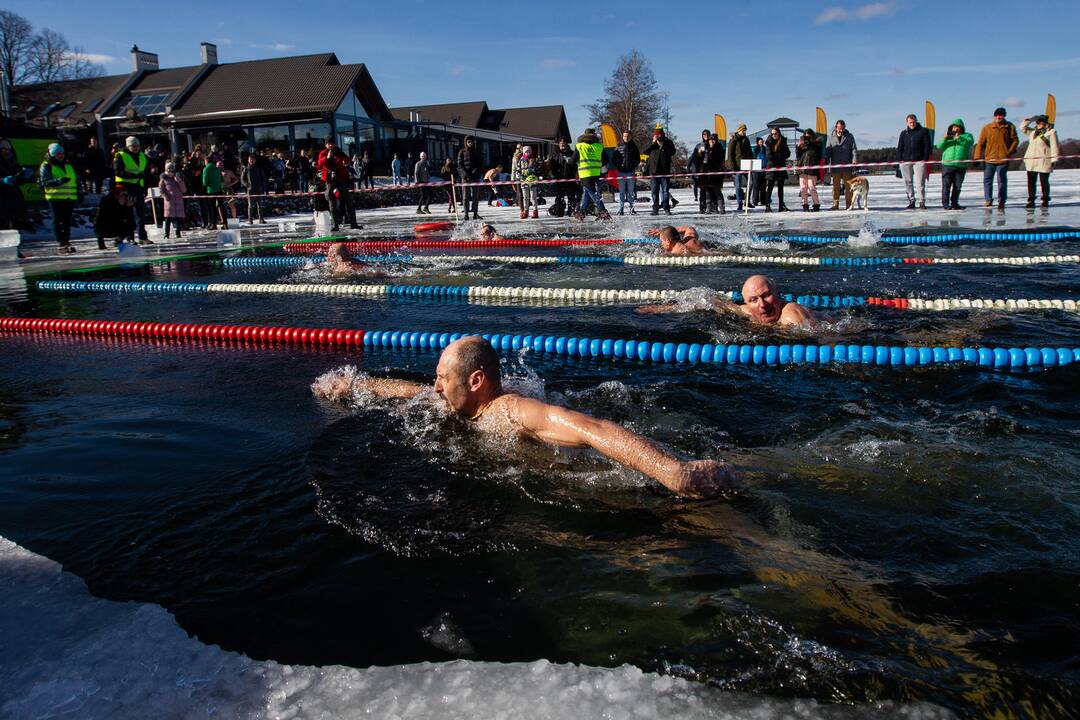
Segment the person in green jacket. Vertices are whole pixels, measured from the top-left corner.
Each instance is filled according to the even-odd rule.
[[[202,182],[208,197],[208,203],[210,207],[210,229],[217,229],[216,221],[220,220],[223,230],[228,228],[222,197],[224,180],[222,171],[223,163],[219,162],[207,162],[202,172]]]
[[[961,210],[964,208],[959,205],[959,198],[964,178],[972,157],[974,142],[973,136],[967,132],[963,120],[958,118],[951,122],[944,136],[935,145],[942,153],[942,204],[944,209]]]

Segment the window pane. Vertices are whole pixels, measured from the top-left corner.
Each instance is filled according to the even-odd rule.
[[[330,127],[329,123],[303,123],[294,125],[294,130],[295,146],[297,150],[305,148],[312,149],[317,147],[321,148],[326,137],[330,135]]]
[[[254,127],[255,145],[257,151],[262,151],[267,149],[285,151],[289,149],[288,130],[288,126],[271,126],[267,127]]]

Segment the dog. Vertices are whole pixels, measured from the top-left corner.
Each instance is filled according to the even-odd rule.
[[[857,176],[848,180],[846,184],[848,192],[851,192],[851,201],[846,209],[851,210],[859,206],[865,211],[869,210],[868,202],[869,186],[869,182],[867,178],[861,176]]]

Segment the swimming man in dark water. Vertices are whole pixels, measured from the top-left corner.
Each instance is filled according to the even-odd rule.
[[[803,327],[812,327],[817,320],[810,310],[794,301],[785,301],[781,296],[773,279],[763,275],[753,275],[746,280],[741,291],[743,301],[740,305],[728,299],[717,296],[712,299],[712,309],[718,313],[741,315],[758,324],[767,325]],[[639,307],[637,312],[649,314],[680,312],[678,304],[666,303]]]

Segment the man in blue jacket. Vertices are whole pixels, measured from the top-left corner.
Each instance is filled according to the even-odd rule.
[[[919,209],[926,209],[925,198],[925,185],[927,169],[926,161],[931,157],[932,145],[929,132],[920,124],[914,114],[909,114],[906,119],[907,127],[900,133],[897,149],[897,158],[901,174],[904,180],[908,202],[907,209],[916,209],[916,194]]]

